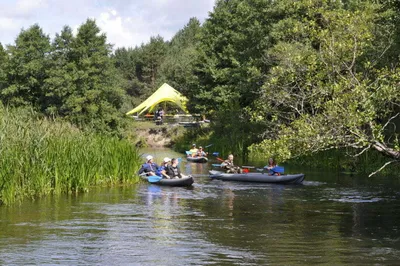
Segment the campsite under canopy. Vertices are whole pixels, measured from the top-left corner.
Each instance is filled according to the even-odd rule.
[[[178,106],[185,112],[187,113],[186,104],[187,98],[181,94],[176,90],[169,85],[164,83],[161,87],[148,98],[138,106],[132,110],[125,114],[130,115],[136,113],[141,114],[147,110],[150,112],[155,108],[155,106],[161,102],[165,102],[166,101],[175,103]]]

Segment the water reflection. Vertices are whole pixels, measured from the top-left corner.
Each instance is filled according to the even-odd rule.
[[[322,172],[306,172],[306,180],[302,186],[293,186],[229,182],[208,179],[207,174],[210,164],[187,163],[182,159],[181,169],[196,176],[194,186],[189,188],[162,187],[145,183],[132,187],[98,188],[87,194],[56,197],[24,203],[20,206],[0,207],[0,264],[60,264],[75,265],[79,264],[180,265],[202,265],[206,264],[227,265],[302,265],[317,264],[338,265],[347,264],[366,265],[376,264],[397,265],[400,258],[400,201],[399,186],[394,179],[393,184],[387,180],[350,178]],[[154,155],[161,158],[178,156],[169,151],[159,151]]]

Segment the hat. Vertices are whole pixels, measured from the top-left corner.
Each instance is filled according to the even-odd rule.
[[[202,145],[201,147],[200,145],[199,149],[203,149]]]
[[[147,162],[148,161],[154,158],[152,157],[154,156],[149,155],[147,156],[146,157]]]
[[[172,160],[170,158],[166,157],[163,159],[164,164],[165,163],[169,162]]]
[[[196,144],[192,144],[192,146],[196,146]]]

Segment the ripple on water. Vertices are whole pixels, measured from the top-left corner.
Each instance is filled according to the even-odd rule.
[[[379,192],[358,191],[353,189],[349,190],[338,190],[334,189],[336,190],[330,190],[329,199],[330,200],[338,202],[353,203],[372,203],[381,201],[390,199],[386,197],[381,197],[380,192]]]

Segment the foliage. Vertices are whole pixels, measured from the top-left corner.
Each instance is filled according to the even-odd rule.
[[[398,117],[400,95],[398,69],[387,62],[382,62],[382,56],[391,44],[387,42],[393,33],[393,25],[384,22],[393,16],[392,12],[380,9],[380,5],[369,3],[360,4],[349,10],[344,6],[331,5],[323,1],[312,3],[297,3],[294,16],[286,6],[283,10],[289,10],[287,17],[274,26],[280,30],[280,23],[292,33],[287,37],[275,33],[276,45],[268,51],[270,57],[274,58],[275,65],[271,70],[263,87],[264,92],[258,104],[258,114],[266,114],[274,119],[279,127],[279,135],[275,135],[252,148],[268,151],[272,145],[276,154],[285,159],[333,148],[352,147],[363,152],[370,148],[374,148],[391,158],[393,162],[399,161],[400,157],[396,142],[398,134],[394,127],[389,128],[390,122]],[[294,34],[298,28],[303,29],[301,34]],[[275,94],[274,102],[270,100],[270,94]],[[259,115],[257,119],[265,119],[265,116]]]
[[[7,205],[25,198],[33,198],[55,193],[74,193],[88,191],[92,185],[113,185],[123,183],[138,182],[137,177],[134,177],[140,165],[140,157],[138,151],[127,141],[92,133],[84,133],[69,123],[61,122],[55,122],[41,118],[34,111],[27,109],[20,109],[10,110],[0,107],[0,126],[2,130],[0,134],[0,202]]]

